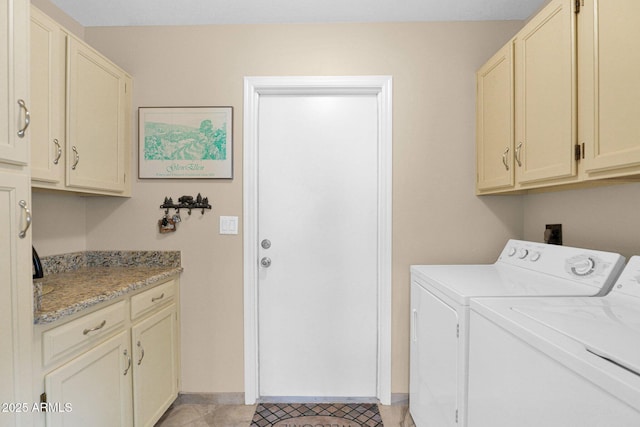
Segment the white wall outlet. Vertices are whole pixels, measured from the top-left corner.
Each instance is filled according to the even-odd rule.
[[[231,234],[238,235],[238,216],[220,216],[219,234]]]

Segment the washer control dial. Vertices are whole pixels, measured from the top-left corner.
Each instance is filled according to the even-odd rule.
[[[516,248],[514,247],[510,247],[508,251],[508,255],[509,257],[513,257],[516,253]]]
[[[525,259],[529,253],[530,252],[526,249],[521,249],[518,253],[518,257],[521,259]]]
[[[570,272],[574,275],[579,277],[583,277],[588,276],[592,274],[596,271],[598,264],[596,258],[588,255],[580,255],[567,260],[567,267]]]
[[[530,257],[530,261],[535,262],[539,260],[541,256],[541,253],[536,251],[537,252],[533,252]]]

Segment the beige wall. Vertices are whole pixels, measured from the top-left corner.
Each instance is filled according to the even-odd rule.
[[[235,178],[231,181],[199,180],[137,180],[133,185],[133,196],[130,200],[104,197],[80,199],[86,207],[86,249],[181,249],[185,271],[182,277],[182,358],[183,390],[191,392],[243,392],[243,311],[242,236],[222,236],[217,233],[219,215],[242,215],[242,128],[243,76],[277,75],[393,75],[393,316],[392,392],[408,393],[409,345],[409,265],[416,263],[480,263],[493,261],[507,238],[523,236],[522,197],[491,196],[479,198],[474,195],[475,165],[474,131],[475,123],[475,70],[521,26],[520,22],[451,23],[271,25],[176,27],[85,28],[85,39],[134,76],[134,113],[141,106],[167,106],[230,105],[234,107],[234,132]],[[165,196],[194,195],[199,192],[209,197],[214,209],[202,216],[197,212],[181,223],[178,232],[160,236],[156,224],[162,212],[158,207]],[[40,207],[63,222],[72,208],[48,197],[34,196]],[[40,229],[41,224],[34,224],[34,243],[43,244],[41,235],[65,248],[67,236],[61,231],[57,236]],[[134,152],[137,148],[137,128],[133,129]]]
[[[628,258],[633,255],[640,255],[640,222],[638,213],[640,208],[640,183],[635,183],[586,189],[546,193],[526,196],[524,200],[524,238],[528,240],[542,241],[545,224],[563,224],[563,245],[583,247],[620,253]]]

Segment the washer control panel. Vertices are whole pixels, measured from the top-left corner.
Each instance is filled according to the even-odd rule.
[[[611,294],[622,295],[629,297],[634,297],[640,299],[640,256],[632,256],[612,289]],[[635,304],[640,303],[638,300]]]
[[[608,291],[624,266],[624,257],[615,253],[564,246],[552,245],[534,242],[515,240],[509,240],[506,245],[496,263],[503,263],[562,278],[587,283]]]

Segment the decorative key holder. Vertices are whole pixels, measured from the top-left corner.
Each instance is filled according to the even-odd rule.
[[[201,214],[204,214],[205,209],[212,209],[212,206],[208,202],[208,197],[203,198],[199,192],[194,201],[194,197],[185,195],[178,198],[178,204],[174,203],[172,197],[165,197],[164,202],[159,208],[165,209],[165,216],[158,221],[159,232],[164,233],[175,232],[177,228],[177,224],[181,222],[180,209],[188,209],[188,215],[191,215],[193,209],[201,209]],[[175,212],[173,216],[169,216],[169,209],[175,209]]]

